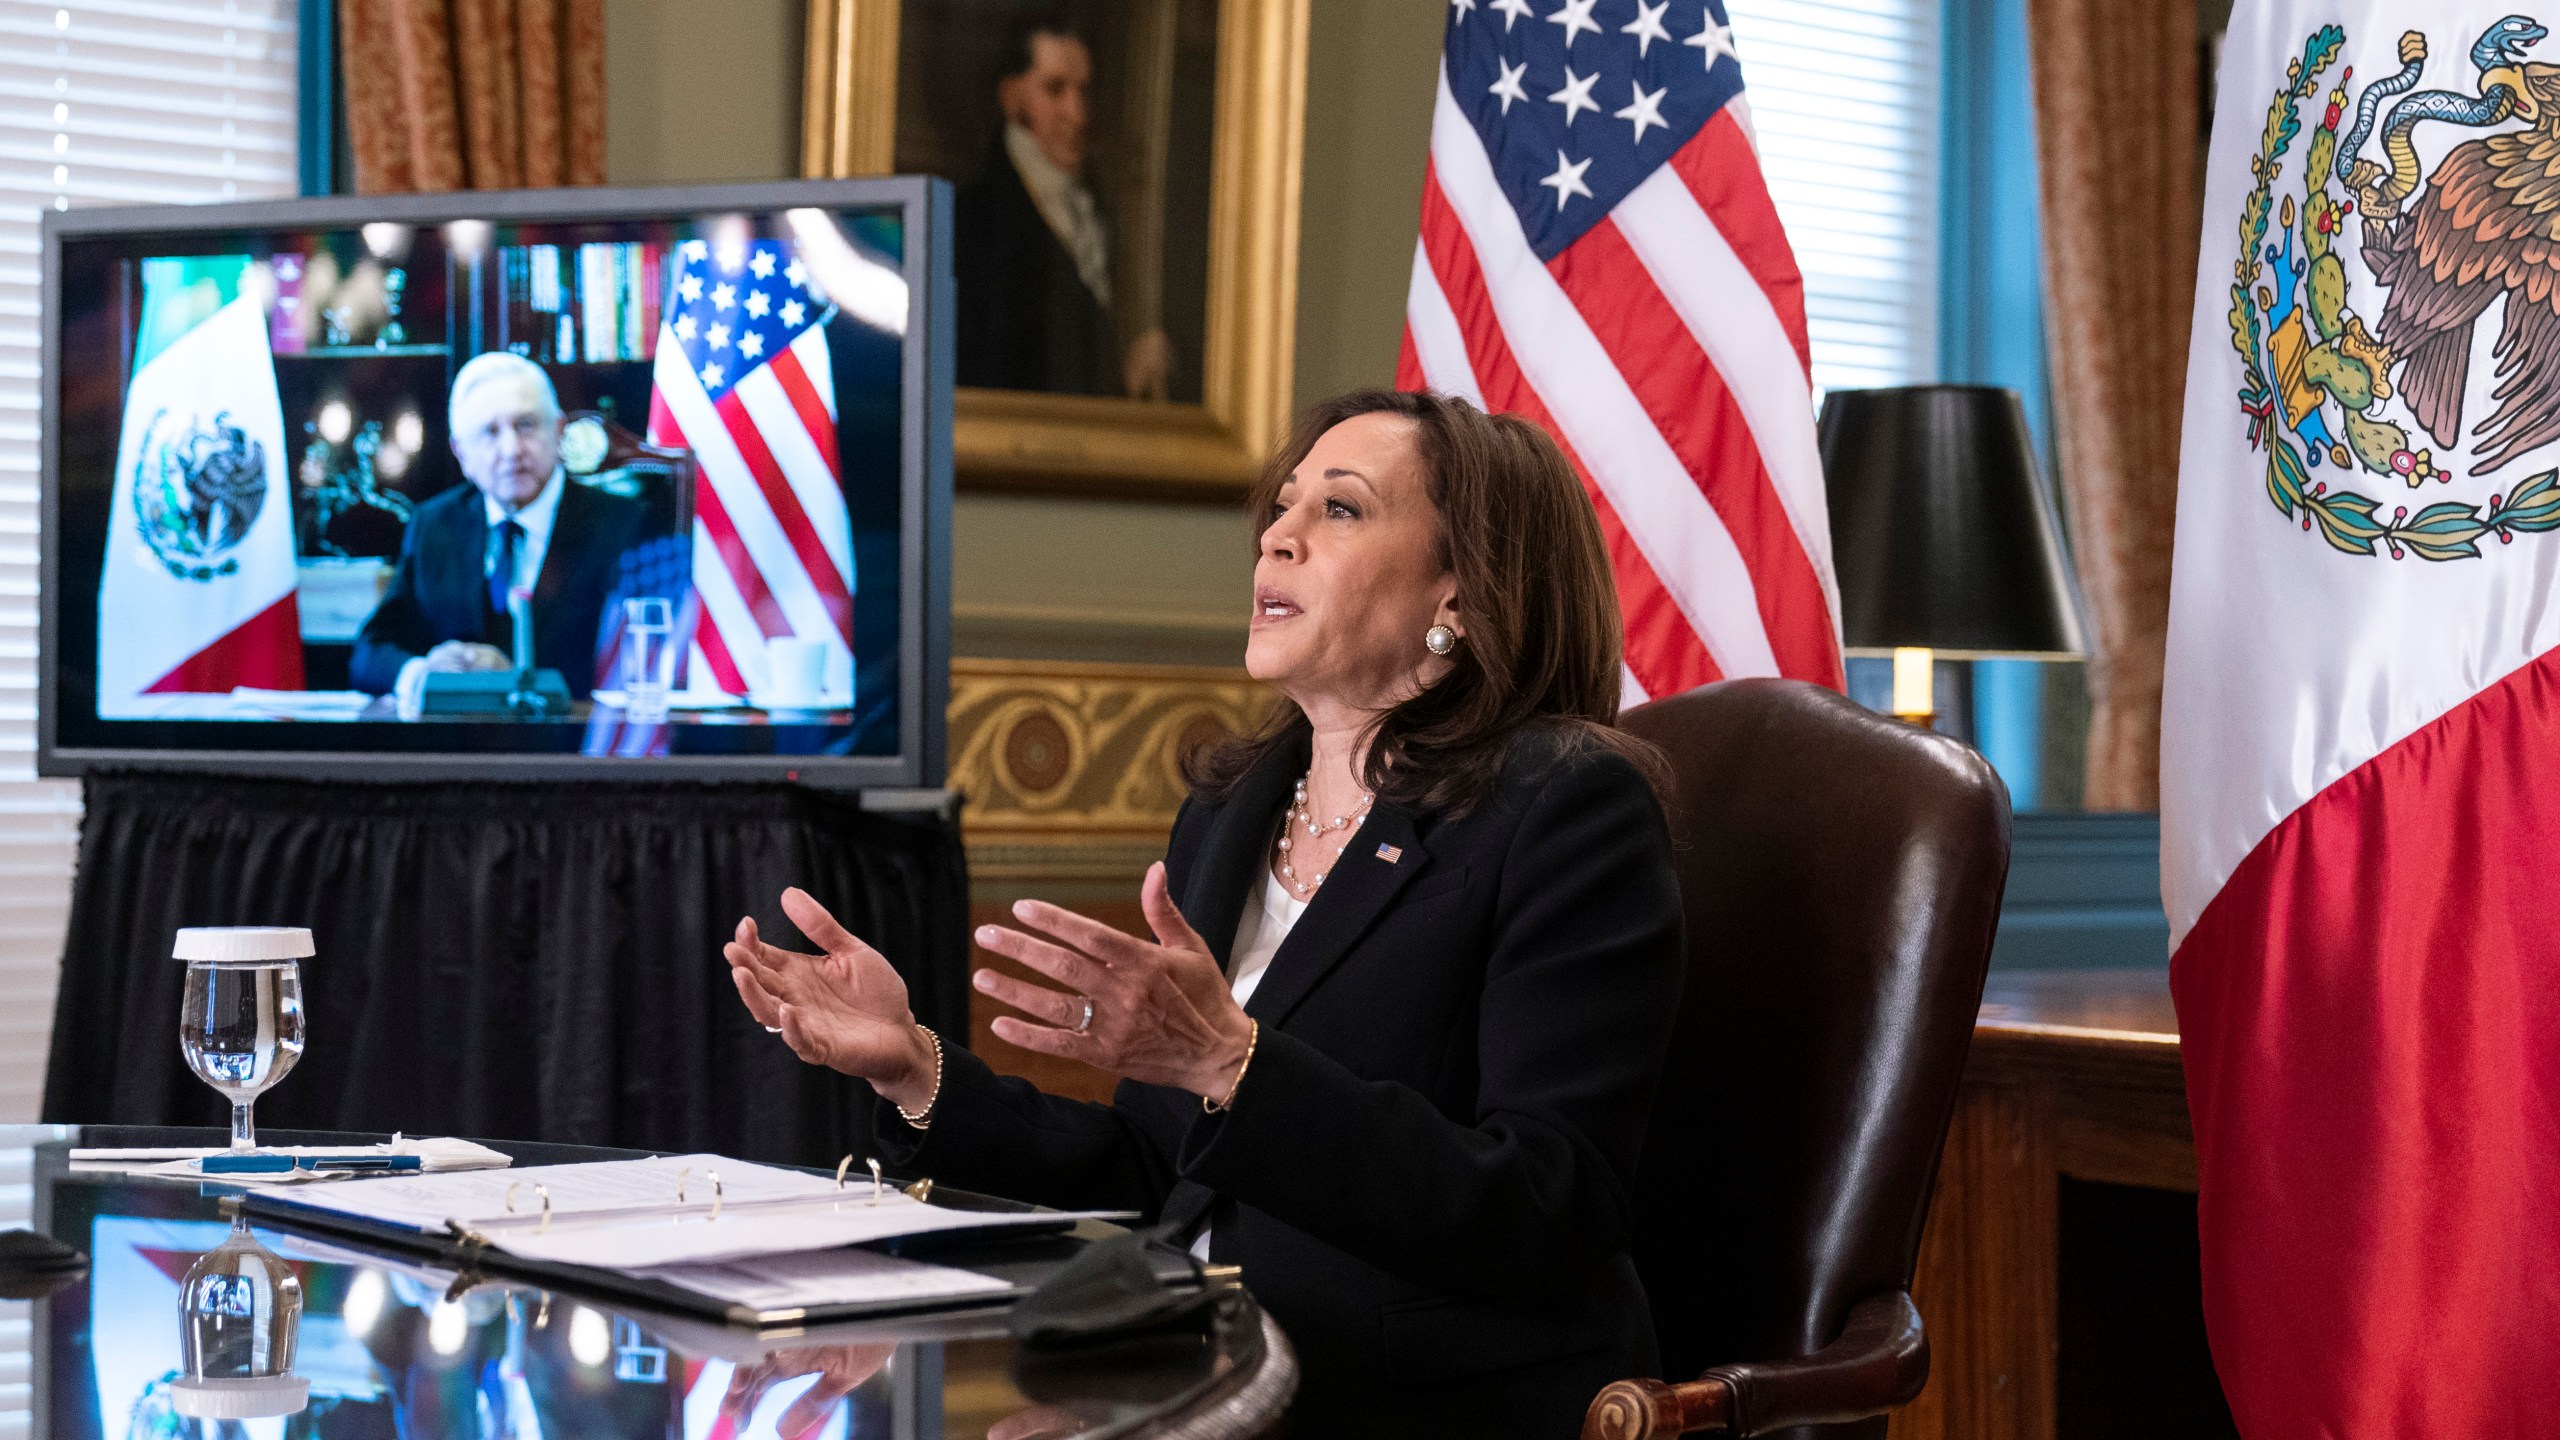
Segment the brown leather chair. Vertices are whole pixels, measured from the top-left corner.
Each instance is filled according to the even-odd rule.
[[[2009,810],[2005,788],[1982,757],[1956,741],[1870,712],[1831,691],[1793,681],[1743,680],[1711,685],[1630,711],[1621,723],[1669,754],[1675,782],[1673,823],[1691,959],[1687,986],[1637,1183],[1636,1256],[1655,1314],[1666,1374],[1693,1382],[1617,1381],[1595,1398],[1583,1434],[1613,1440],[1694,1432],[1881,1440],[1886,1412],[1916,1396],[1927,1374],[1927,1343],[1908,1292],[1928,1201],[1981,995],[2008,864]]]

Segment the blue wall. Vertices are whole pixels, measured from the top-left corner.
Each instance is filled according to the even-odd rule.
[[[2025,0],[1945,0],[1941,100],[1939,378],[1945,382],[1999,385],[2018,390],[2037,446],[2050,454],[2051,434],[2044,312],[2038,169],[2030,91]]]

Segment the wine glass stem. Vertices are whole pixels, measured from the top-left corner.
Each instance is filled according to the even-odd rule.
[[[252,1119],[252,1101],[235,1101],[232,1110],[230,1148],[235,1151],[255,1148]]]

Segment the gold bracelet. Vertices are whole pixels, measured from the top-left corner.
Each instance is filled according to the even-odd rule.
[[[934,1054],[934,1072],[932,1086],[924,1106],[912,1112],[901,1106],[895,1107],[904,1122],[920,1131],[927,1127],[938,1099],[943,1076],[943,1047],[938,1034],[919,1023],[914,1027],[932,1042]]]
[[[1230,1108],[1258,1045],[1259,1021],[1253,1020],[1249,1031],[1248,1046],[1235,1078],[1224,1098],[1213,1102],[1206,1096],[1200,1097],[1204,1113],[1213,1114],[1222,1112]]]

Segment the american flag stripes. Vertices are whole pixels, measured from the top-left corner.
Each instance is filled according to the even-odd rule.
[[[1776,674],[1841,685],[1837,597],[1815,431],[1801,278],[1758,167],[1727,18],[1715,0],[1451,0],[1398,384],[1462,395],[1489,410],[1516,413],[1546,428],[1576,466],[1603,524],[1624,611],[1627,701],[1677,692],[1720,678]]]
[[[829,677],[852,675],[852,611],[855,588],[850,525],[838,473],[834,385],[824,323],[832,309],[788,241],[760,240],[719,244],[692,239],[676,249],[656,352],[649,434],[652,443],[691,448],[696,460],[692,573],[698,612],[689,664],[729,694],[748,694],[765,686],[764,643],[784,635],[823,640],[830,646]]]

